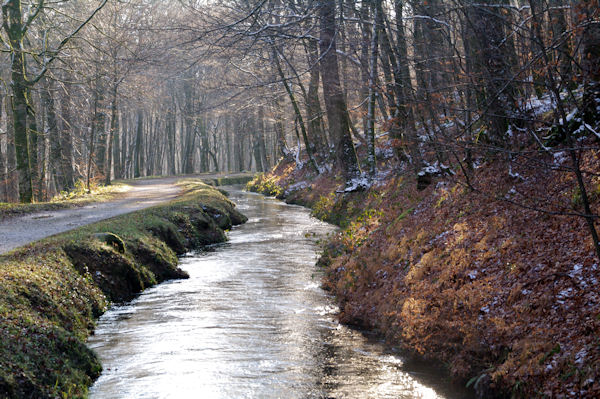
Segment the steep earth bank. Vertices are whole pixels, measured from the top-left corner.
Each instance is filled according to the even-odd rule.
[[[84,397],[92,381],[101,373],[101,367],[95,355],[85,344],[86,337],[93,331],[95,318],[102,314],[110,303],[129,300],[144,289],[167,279],[186,278],[187,274],[177,267],[177,255],[204,245],[225,241],[226,237],[224,231],[234,225],[244,223],[246,219],[225,196],[223,192],[202,183],[189,181],[183,186],[184,194],[168,203],[92,224],[24,246],[0,257],[0,398],[43,398]]]
[[[249,189],[311,207],[315,216],[342,226],[344,231],[326,243],[320,263],[324,269],[324,286],[333,292],[339,301],[341,321],[377,330],[391,343],[416,356],[444,364],[452,375],[475,389],[482,398],[504,397],[595,398],[600,396],[600,296],[600,271],[584,219],[535,211],[513,203],[535,197],[536,193],[551,193],[561,200],[577,201],[576,193],[551,171],[544,175],[518,170],[518,180],[508,174],[506,163],[480,164],[472,177],[488,192],[470,190],[448,178],[439,178],[423,190],[418,190],[416,179],[407,171],[382,171],[379,178],[368,190],[345,193],[343,181],[332,174],[311,175],[307,168],[296,168],[293,161],[282,161],[270,174],[260,176],[248,185]],[[585,160],[585,167],[598,170],[598,157],[594,154]],[[599,209],[596,195],[593,210]]]

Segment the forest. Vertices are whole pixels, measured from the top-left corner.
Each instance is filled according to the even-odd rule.
[[[3,80],[0,197],[3,201],[38,202],[73,187],[76,180],[110,183],[112,179],[212,171],[269,170],[281,156],[306,157],[317,173],[331,167],[342,172],[347,180],[376,175],[377,161],[388,159],[377,153],[377,143],[389,139],[394,162],[407,165],[418,174],[425,167],[445,173],[458,172],[470,187],[469,173],[480,154],[505,158],[509,164],[532,161],[535,168],[553,168],[535,160],[538,154],[563,154],[568,159],[559,169],[575,175],[585,209],[579,216],[595,220],[588,207],[586,179],[594,177],[580,167],[584,136],[596,136],[599,62],[598,5],[596,1],[377,1],[269,1],[215,2],[175,1],[31,2],[9,0],[2,6]]]
[[[520,329],[505,320],[519,319],[539,333],[549,316],[518,292],[542,292],[551,285],[560,294],[571,283],[589,292],[570,271],[574,264],[595,277],[600,259],[599,217],[600,189],[600,8],[598,0],[5,0],[2,4],[0,75],[0,203],[47,202],[59,194],[127,179],[218,172],[259,172],[254,189],[312,207],[314,215],[342,226],[347,233],[326,247],[323,264],[329,267],[325,285],[340,298],[342,320],[383,331],[389,340],[404,339],[415,350],[452,363],[451,373],[466,381],[495,381],[518,397],[554,397],[568,385],[578,395],[557,397],[591,397],[600,392],[597,343],[598,297],[588,301],[579,315],[567,310],[548,325],[563,352],[550,341],[518,342]],[[396,309],[378,293],[364,299],[379,276],[360,262],[381,264],[402,275],[405,283],[380,282],[389,293],[405,292]],[[497,268],[484,289],[467,292],[465,286]],[[563,321],[592,323],[567,340]],[[583,341],[589,359],[571,375],[569,371]],[[418,312],[431,314],[433,308],[452,307],[445,319],[415,318]],[[499,295],[520,310],[492,309]],[[464,268],[449,276],[440,264],[452,261]],[[461,331],[455,343],[443,342],[448,331]],[[554,356],[561,356],[560,365],[539,371]],[[374,300],[375,317],[360,305]],[[452,229],[456,247],[442,241]],[[478,324],[488,313],[493,327]],[[502,295],[491,292],[494,284],[507,290]],[[416,301],[408,312],[406,294]]]

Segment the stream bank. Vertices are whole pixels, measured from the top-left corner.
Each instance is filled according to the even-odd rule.
[[[226,243],[211,246],[208,251],[186,253],[181,259],[180,266],[191,275],[189,279],[170,281],[147,290],[129,303],[112,308],[99,319],[95,333],[87,343],[99,356],[105,369],[90,390],[90,399],[172,398],[177,399],[228,399],[232,398],[289,399],[327,398],[346,399],[466,399],[470,397],[463,389],[452,384],[433,366],[418,367],[385,345],[380,338],[340,324],[336,318],[337,309],[330,295],[319,286],[321,271],[315,266],[320,247],[318,242],[337,229],[310,216],[308,209],[233,188],[229,189],[236,206],[250,219],[246,223],[231,230]]]
[[[325,273],[323,284],[338,298],[340,321],[379,332],[389,343],[414,356],[440,364],[457,380],[475,389],[481,398],[510,397],[518,398],[553,397],[594,398],[600,396],[600,348],[597,343],[600,329],[600,271],[583,219],[542,214],[495,199],[518,194],[534,198],[534,192],[559,192],[561,181],[552,174],[537,175],[522,168],[517,171],[523,177],[517,181],[507,174],[505,163],[490,163],[474,171],[478,182],[495,190],[496,196],[491,198],[470,190],[448,179],[436,178],[421,191],[410,171],[381,171],[380,176],[367,191],[344,192],[344,181],[333,173],[313,175],[307,167],[297,167],[293,161],[283,161],[274,170],[249,184],[249,189],[310,207],[316,217],[340,225],[344,230],[328,241],[320,261]]]
[[[37,398],[84,397],[91,382],[99,376],[102,368],[95,354],[87,348],[85,341],[94,328],[96,319],[106,310],[110,303],[126,301],[145,289],[162,281],[175,278],[186,278],[188,274],[177,267],[177,256],[190,250],[226,240],[224,230],[245,222],[247,218],[236,210],[234,205],[220,190],[195,181],[188,181],[183,184],[184,194],[171,202],[89,225],[24,246],[0,256],[0,366],[0,396],[8,398],[33,397]]]

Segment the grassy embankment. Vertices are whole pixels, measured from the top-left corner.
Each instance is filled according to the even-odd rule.
[[[581,206],[571,177],[549,168],[545,173],[532,172],[525,167],[513,170],[521,175],[520,179],[511,178],[504,163],[485,163],[473,172],[481,191],[472,191],[448,178],[439,178],[420,192],[410,172],[389,174],[366,191],[343,193],[343,180],[330,174],[311,177],[306,169],[296,169],[293,162],[282,162],[269,174],[257,177],[248,187],[253,190],[311,207],[315,217],[343,226],[343,232],[326,244],[320,263],[324,269],[324,286],[336,295],[341,309],[340,321],[379,331],[391,343],[419,357],[443,364],[456,379],[475,388],[480,397],[548,398],[553,397],[595,398],[600,396],[600,270],[586,226],[582,218],[554,215],[512,205],[511,201],[553,209],[548,205],[532,203],[544,193],[549,193],[559,206]],[[590,151],[582,162],[583,167],[595,171],[600,167],[597,154]],[[600,206],[600,179],[596,179],[593,208],[596,213]]]
[[[101,367],[97,358],[85,345],[86,337],[93,331],[95,318],[104,312],[110,303],[128,300],[146,288],[167,279],[187,277],[186,273],[177,267],[177,255],[203,245],[225,241],[224,231],[233,225],[243,223],[246,219],[219,190],[198,182],[184,181],[182,185],[185,192],[180,198],[165,204],[106,220],[24,246],[0,257],[0,398],[43,398],[84,397],[91,382],[100,375]]]

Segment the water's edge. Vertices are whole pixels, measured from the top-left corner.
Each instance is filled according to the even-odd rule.
[[[337,310],[328,294],[320,288],[320,276],[317,268],[318,238],[334,231],[334,227],[310,217],[307,209],[238,190],[230,190],[232,199],[249,219],[247,223],[231,230],[229,242],[204,253],[189,254],[181,259],[181,267],[191,275],[189,280],[170,281],[148,290],[129,304],[112,309],[100,318],[96,332],[88,343],[99,355],[106,370],[90,390],[90,398],[161,398],[174,397],[237,398],[466,398],[469,393],[452,385],[433,367],[407,365],[404,359],[374,336],[340,325],[335,316]]]

